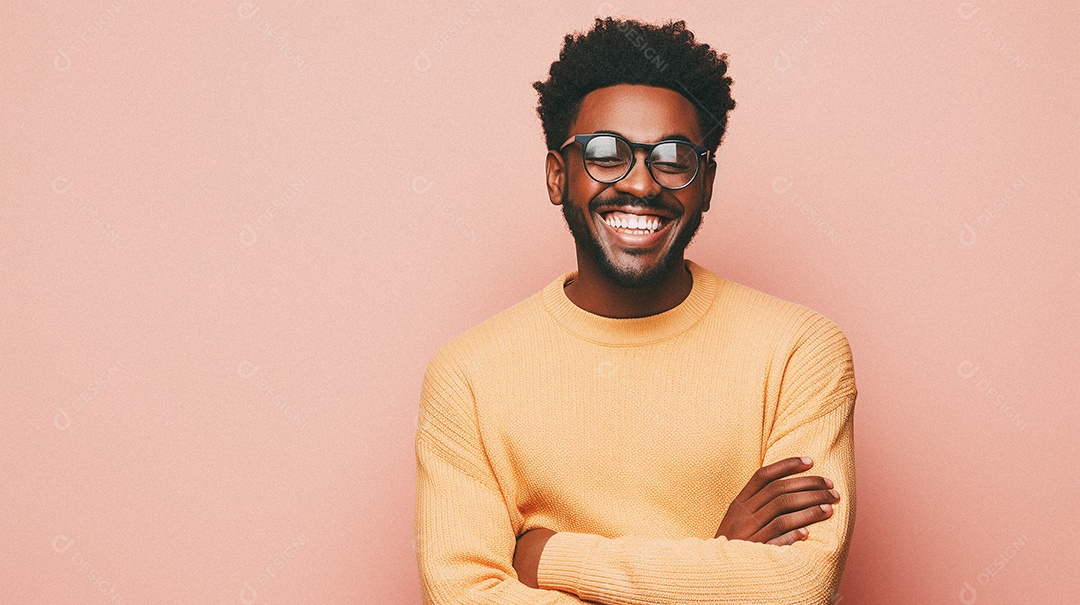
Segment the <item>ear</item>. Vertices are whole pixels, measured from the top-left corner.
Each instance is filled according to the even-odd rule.
[[[702,176],[703,182],[702,213],[707,212],[710,207],[711,198],[713,191],[713,187],[717,164],[714,160],[710,159]]]
[[[561,205],[563,197],[563,193],[567,184],[566,164],[562,155],[555,150],[548,150],[545,161],[546,179],[546,185],[550,200],[553,205]]]

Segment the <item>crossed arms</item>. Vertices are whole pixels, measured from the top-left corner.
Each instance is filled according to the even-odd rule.
[[[855,520],[855,481],[853,451],[854,382],[849,351],[844,362],[801,374],[796,352],[763,458],[763,468],[749,477],[746,488],[732,501],[713,538],[647,539],[635,536],[607,537],[592,534],[531,529],[518,535],[502,492],[483,451],[477,425],[466,377],[450,360],[433,361],[425,375],[417,440],[417,552],[424,604],[559,605],[592,602],[614,605],[639,605],[661,603],[728,603],[825,604],[831,601],[839,583]],[[818,476],[789,477],[809,469],[798,458],[810,456]],[[829,478],[840,497],[827,500]],[[818,506],[830,500],[835,508],[829,513]],[[837,345],[848,351],[842,335]]]

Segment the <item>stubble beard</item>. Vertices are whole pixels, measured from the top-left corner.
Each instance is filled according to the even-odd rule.
[[[593,262],[605,279],[621,288],[636,289],[653,287],[660,283],[669,273],[673,264],[680,261],[682,254],[693,240],[703,220],[703,212],[685,213],[679,218],[687,220],[671,246],[654,266],[644,268],[616,266],[590,230],[591,212],[588,216],[569,198],[569,188],[565,188],[563,192],[561,207],[566,224],[577,244]],[[623,195],[603,202],[604,206],[613,205],[644,206],[638,198]],[[597,204],[595,199],[590,202],[590,210]]]

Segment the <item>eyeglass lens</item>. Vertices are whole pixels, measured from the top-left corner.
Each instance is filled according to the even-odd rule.
[[[680,188],[687,185],[695,176],[698,165],[697,153],[691,145],[677,142],[666,142],[657,146],[652,150],[647,163],[654,179],[661,185],[668,188]],[[623,178],[629,171],[633,156],[633,151],[626,141],[614,136],[598,136],[589,141],[584,151],[585,166],[591,177],[602,182],[614,182]]]

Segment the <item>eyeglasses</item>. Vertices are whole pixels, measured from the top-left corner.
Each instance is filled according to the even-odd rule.
[[[609,133],[575,134],[560,147],[560,152],[576,141],[583,149],[582,158],[585,170],[592,179],[602,183],[614,183],[626,177],[632,169],[636,161],[636,149],[640,148],[646,151],[646,165],[653,179],[665,189],[682,189],[692,182],[699,170],[701,157],[708,161],[709,152],[706,148],[681,140],[665,140],[653,144],[632,142],[619,135]]]

